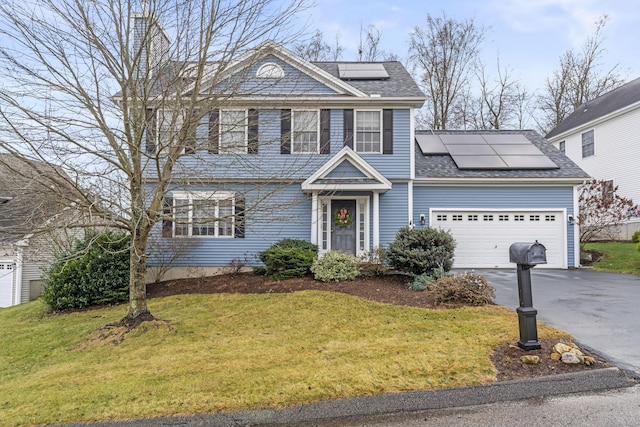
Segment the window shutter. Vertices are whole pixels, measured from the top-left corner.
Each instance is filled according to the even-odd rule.
[[[196,152],[197,148],[197,134],[196,134],[198,126],[198,122],[195,120],[199,120],[199,116],[197,112],[193,111],[189,119],[188,123],[184,124],[190,128],[189,134],[185,143],[185,154],[192,154]]]
[[[235,219],[234,226],[235,227],[234,234],[235,238],[245,238],[245,198],[242,196],[237,196],[235,199],[235,210],[234,215]]]
[[[247,150],[248,154],[258,154],[258,109],[248,109],[248,145]]]
[[[353,109],[344,109],[344,146],[347,146],[353,149],[354,147],[353,141],[354,125],[354,113]]]
[[[393,154],[393,109],[383,109],[383,154]]]
[[[152,154],[156,152],[156,115],[155,110],[151,109],[146,109],[145,120],[145,130],[146,134],[145,143],[145,152]]]
[[[330,109],[322,109],[320,112],[320,154],[330,154]]]
[[[209,136],[208,141],[209,149],[209,153],[214,154],[218,154],[219,150],[219,109],[214,109],[209,116]]]
[[[167,196],[163,201],[163,216],[165,217],[162,222],[162,237],[169,238],[173,237],[173,224],[172,220],[166,217],[172,216],[172,211],[173,201],[172,197]]]
[[[281,154],[291,154],[291,109],[282,109],[281,112]]]

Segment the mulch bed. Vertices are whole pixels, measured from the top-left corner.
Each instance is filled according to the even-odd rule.
[[[146,285],[149,299],[179,294],[244,293],[286,293],[304,290],[319,290],[344,293],[383,303],[433,309],[452,308],[456,305],[443,306],[436,304],[422,292],[409,289],[410,278],[400,274],[381,276],[361,276],[348,283],[324,283],[309,277],[298,278],[281,281],[273,281],[270,277],[244,273],[237,273],[168,281]],[[582,365],[570,365],[550,360],[551,349],[558,341],[540,339],[541,349],[525,351],[516,346],[517,342],[507,343],[495,349],[491,359],[498,372],[497,381],[513,380],[603,368],[611,366],[607,361],[583,349],[583,354],[596,358],[596,363],[590,366]],[[536,365],[523,364],[519,358],[524,355],[539,355],[541,362]]]

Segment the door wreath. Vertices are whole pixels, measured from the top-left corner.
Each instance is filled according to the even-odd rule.
[[[341,209],[336,210],[334,216],[334,221],[336,225],[342,228],[348,227],[352,222],[353,221],[352,216],[349,211],[345,208],[341,208]]]

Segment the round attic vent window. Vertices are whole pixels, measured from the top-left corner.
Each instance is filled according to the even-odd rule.
[[[255,77],[262,78],[284,78],[284,72],[282,68],[278,64],[272,63],[266,63],[259,67]]]

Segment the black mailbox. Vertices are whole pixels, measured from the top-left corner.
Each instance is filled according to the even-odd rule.
[[[546,258],[546,250],[545,246],[535,241],[535,243],[513,243],[510,247],[509,251],[510,257],[510,262],[522,265],[526,265],[533,266],[547,263]]]

